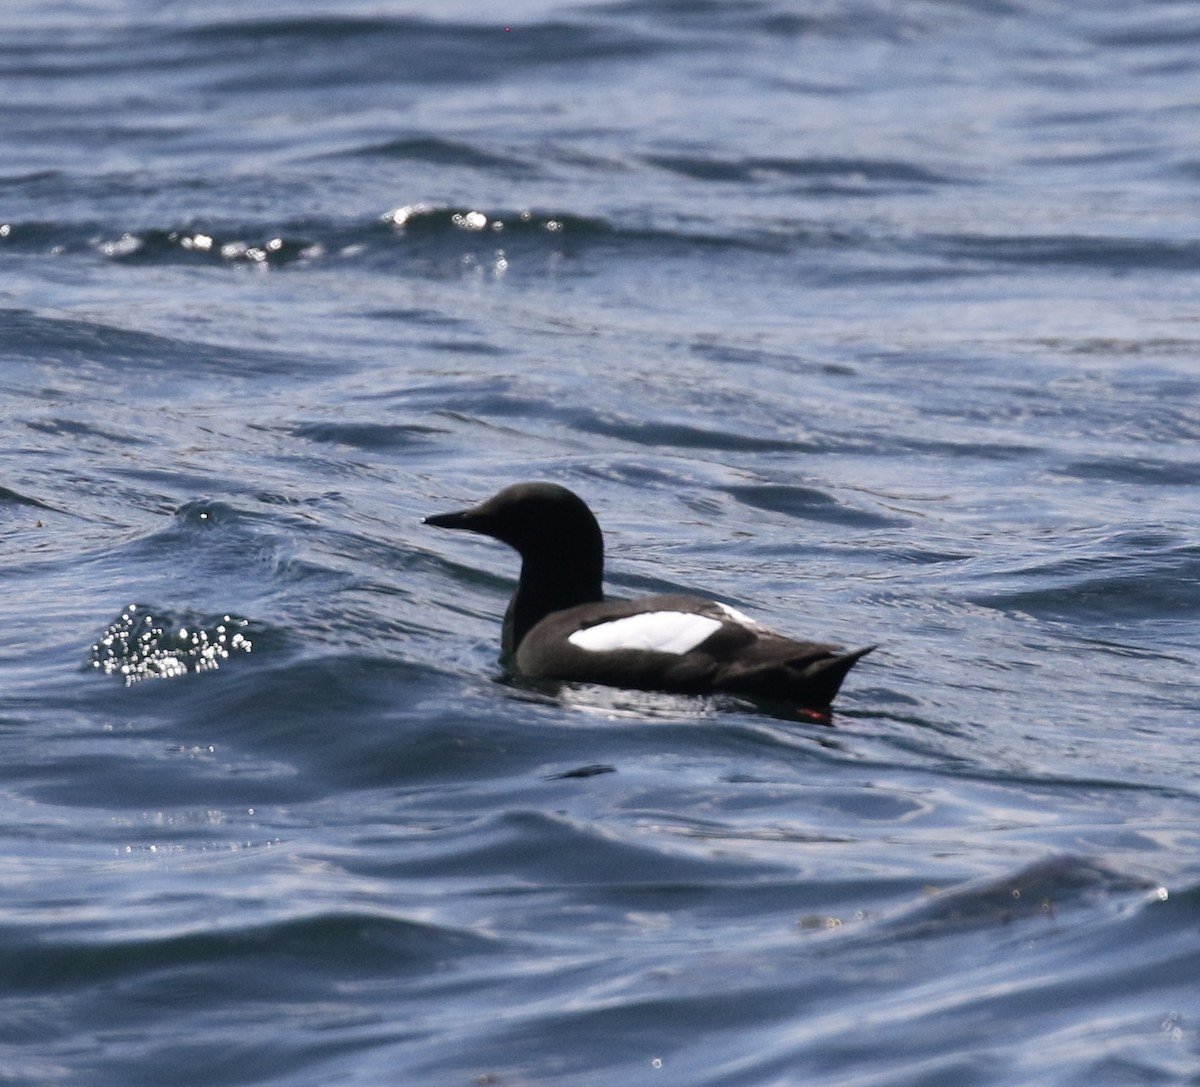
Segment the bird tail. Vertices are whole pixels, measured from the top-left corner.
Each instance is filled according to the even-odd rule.
[[[827,706],[831,704],[850,669],[862,658],[878,647],[873,645],[842,654],[823,658],[808,665],[801,674],[803,679],[804,701],[813,706]]]
[[[831,705],[846,675],[857,661],[877,647],[871,646],[845,653],[837,653],[824,646],[816,645],[806,648],[796,646],[801,652],[791,659],[778,659],[732,672],[720,681],[718,689],[749,697],[795,703],[811,709],[824,710]]]

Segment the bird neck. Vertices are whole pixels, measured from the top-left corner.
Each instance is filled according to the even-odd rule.
[[[586,603],[602,601],[603,558],[601,554],[576,556],[576,560],[569,562],[560,557],[550,561],[543,559],[535,563],[524,559],[518,586],[505,615],[502,644],[505,654],[514,653],[530,630],[548,614]]]

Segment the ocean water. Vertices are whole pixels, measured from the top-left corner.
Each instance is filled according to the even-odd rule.
[[[619,0],[615,2],[7,0],[0,46],[0,619],[0,1082],[25,1085],[685,1085],[697,1087],[1200,1084],[1200,325],[1200,5],[1174,2]],[[537,477],[581,492],[605,526],[612,592],[706,591],[794,635],[881,647],[849,675],[831,723],[769,714],[735,701],[522,686],[498,666],[499,622],[516,575],[515,556],[494,542],[428,529],[419,519]]]

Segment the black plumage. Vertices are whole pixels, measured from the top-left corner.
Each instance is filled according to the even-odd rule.
[[[680,693],[727,693],[825,708],[832,702],[850,668],[874,646],[847,652],[836,646],[792,639],[764,627],[724,604],[685,594],[664,594],[628,600],[605,600],[602,587],[604,555],[602,533],[592,512],[579,496],[555,483],[533,482],[511,485],[473,508],[424,518],[428,525],[471,531],[497,539],[516,549],[523,559],[518,586],[503,620],[502,648],[519,672],[530,677]],[[657,648],[663,630],[676,634],[673,649]],[[621,626],[606,625],[625,619],[633,620]]]

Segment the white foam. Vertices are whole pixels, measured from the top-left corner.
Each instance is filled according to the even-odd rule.
[[[600,652],[627,649],[654,651],[682,655],[699,645],[723,625],[720,620],[692,613],[673,611],[643,613],[598,624],[574,632],[567,638],[573,645],[589,651]]]

